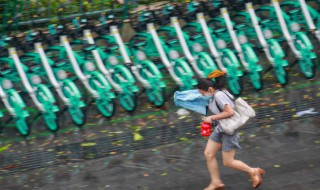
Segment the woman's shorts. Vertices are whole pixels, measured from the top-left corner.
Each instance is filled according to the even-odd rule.
[[[222,151],[228,152],[234,149],[241,149],[240,144],[239,146],[239,141],[240,137],[238,132],[234,133],[233,135],[229,135],[225,133],[221,130],[219,130],[219,127],[216,127],[214,131],[210,136],[209,139],[217,143],[218,143],[222,144]]]

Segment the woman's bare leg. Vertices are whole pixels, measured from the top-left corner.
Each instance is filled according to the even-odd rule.
[[[216,153],[221,149],[222,145],[221,143],[217,143],[209,139],[204,153],[207,161],[207,166],[210,174],[211,180],[211,182],[207,188],[204,189],[207,190],[211,190],[215,189],[215,188],[223,185],[223,184],[220,177],[218,163],[216,157]]]
[[[253,168],[249,166],[243,162],[239,160],[235,160],[234,158],[235,154],[235,150],[232,150],[228,152],[224,151],[222,153],[224,167],[225,166],[244,172],[245,172],[250,176],[253,182],[253,187],[257,187],[261,184],[262,180],[261,175],[265,173],[264,170],[263,170],[259,168]]]
[[[224,166],[225,166],[241,171],[245,172],[249,174],[253,174],[254,173],[254,169],[250,167],[246,164],[243,162],[239,160],[235,160],[234,158],[235,154],[235,150],[233,150],[226,152],[227,151],[222,151],[223,162]]]

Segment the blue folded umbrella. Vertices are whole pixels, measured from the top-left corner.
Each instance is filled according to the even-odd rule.
[[[201,95],[197,89],[193,90],[181,91],[176,91],[174,94],[174,101],[176,106],[184,107],[185,108],[192,111],[205,115],[206,113],[206,107],[210,98],[211,97],[206,97]]]

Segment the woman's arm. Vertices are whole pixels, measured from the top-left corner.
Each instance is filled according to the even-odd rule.
[[[232,107],[228,104],[227,104],[222,112],[216,115],[209,116],[204,119],[204,122],[211,123],[213,122],[211,121],[222,119],[228,118],[234,115],[234,111]]]
[[[219,114],[210,116],[211,120],[216,120],[228,118],[234,115],[234,111],[232,107],[228,104],[226,104],[224,110]]]

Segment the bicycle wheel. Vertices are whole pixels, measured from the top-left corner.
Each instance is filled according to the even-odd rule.
[[[119,100],[122,107],[127,111],[131,112],[135,110],[137,104],[136,103],[136,98],[134,94],[132,95],[124,93],[122,93],[118,95],[119,99]]]
[[[68,111],[72,119],[73,123],[79,126],[81,126],[85,124],[86,122],[86,116],[83,112],[82,109],[78,106],[74,106],[72,105],[68,107]]]
[[[52,111],[52,113],[46,113],[46,112],[42,114],[44,120],[46,124],[48,129],[51,131],[53,131],[53,132],[58,130],[59,128],[59,127],[56,116],[55,115]]]
[[[114,99],[99,98],[101,99],[96,99],[95,103],[96,103],[97,108],[99,111],[103,116],[108,118],[113,116],[115,112],[115,106]]]
[[[310,79],[314,77],[315,73],[315,65],[312,61],[312,59],[306,58],[299,60],[299,66],[302,73],[307,79]]]
[[[146,92],[148,97],[151,101],[156,107],[161,107],[164,103],[164,101],[163,90],[159,90],[147,89],[147,91]]]
[[[19,133],[23,136],[28,136],[30,133],[30,128],[26,121],[24,117],[16,117],[18,118],[14,118],[16,125],[17,128]]]

